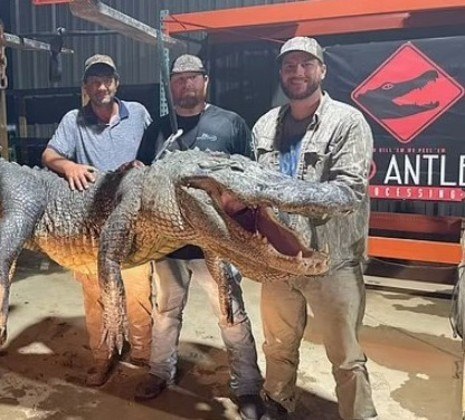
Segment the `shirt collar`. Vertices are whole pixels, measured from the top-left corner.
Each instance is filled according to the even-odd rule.
[[[324,91],[320,102],[313,116],[312,121],[309,125],[309,128],[313,128],[317,126],[321,120],[323,114],[332,100],[327,92]],[[278,118],[278,126],[280,126],[284,123],[284,119],[286,115],[290,110],[290,105],[291,104],[287,103],[280,107]]]
[[[82,116],[87,124],[102,124],[93,110],[92,106],[91,106],[90,102],[82,108]],[[119,104],[119,120],[125,119],[129,117],[129,111],[127,107],[124,102],[119,99],[115,97],[115,101]]]

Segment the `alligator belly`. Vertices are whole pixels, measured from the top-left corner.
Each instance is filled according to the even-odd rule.
[[[87,274],[97,274],[97,268],[98,242],[89,237],[73,238],[64,238],[49,237],[45,238],[35,238],[34,241],[35,248],[44,253],[61,266],[71,270]]]

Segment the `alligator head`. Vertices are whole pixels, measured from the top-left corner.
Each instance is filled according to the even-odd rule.
[[[174,238],[189,237],[188,241],[201,247],[236,265],[244,275],[260,281],[270,281],[300,276],[311,276],[323,274],[328,270],[328,254],[308,248],[297,232],[282,222],[277,216],[279,212],[293,213],[313,217],[351,210],[352,203],[348,195],[337,195],[325,185],[296,180],[260,165],[243,156],[191,151],[172,153],[151,168],[157,173],[170,172],[164,183],[165,194],[162,199],[160,188],[153,184],[146,183],[149,192],[143,194],[142,210],[155,209],[154,202],[164,202],[166,207],[163,215],[159,213],[160,206],[156,206],[157,214],[153,214],[159,229],[163,228],[163,235]],[[147,181],[151,178],[148,174]]]
[[[401,104],[396,102],[401,98],[417,89],[421,89],[430,83],[435,81],[439,76],[437,70],[429,70],[414,78],[401,82],[386,82],[377,88],[359,94],[354,98],[375,116],[380,119],[389,119],[402,118],[437,108],[440,105],[438,101],[420,104],[415,103],[407,104]]]

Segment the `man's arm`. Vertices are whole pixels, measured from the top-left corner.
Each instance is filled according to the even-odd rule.
[[[68,182],[71,190],[77,189],[81,191],[88,188],[90,182],[95,182],[95,177],[94,173],[96,169],[89,165],[79,164],[62,156],[51,147],[47,147],[42,155],[42,164],[53,171],[63,176]]]
[[[337,188],[344,189],[352,194],[355,208],[361,202],[363,198],[368,192],[368,178],[373,150],[373,139],[370,127],[365,119],[361,114],[358,113],[353,115],[343,126],[339,137],[333,144],[329,177],[329,184]]]
[[[254,154],[252,150],[252,143],[251,134],[250,130],[245,121],[242,117],[238,116],[235,122],[236,126],[236,138],[234,139],[235,153],[241,154],[250,158],[254,158]]]

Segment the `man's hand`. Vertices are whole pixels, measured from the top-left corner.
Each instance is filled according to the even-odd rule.
[[[64,176],[68,182],[71,190],[76,190],[82,191],[89,188],[89,183],[95,182],[95,172],[98,172],[94,167],[87,165],[79,164],[69,161],[63,168]]]
[[[116,171],[117,172],[121,172],[126,171],[133,168],[141,168],[145,167],[144,163],[138,160],[132,160],[134,161],[127,162],[121,165]]]

